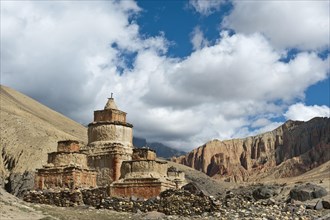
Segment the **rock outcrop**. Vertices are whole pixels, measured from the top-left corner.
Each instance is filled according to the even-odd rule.
[[[318,117],[307,122],[295,121],[288,121],[273,131],[258,135],[241,139],[236,139],[223,141],[215,140],[211,141],[183,156],[171,159],[175,162],[186,165],[195,169],[203,172],[212,177],[219,178],[229,181],[244,181],[255,180],[269,176],[276,177],[287,177],[299,175],[320,165],[330,159],[330,118],[322,118]]]
[[[290,197],[295,200],[303,201],[310,200],[317,198],[320,198],[326,195],[327,195],[327,193],[326,189],[320,186],[313,184],[308,183],[304,185],[299,185],[294,187],[290,192]]]

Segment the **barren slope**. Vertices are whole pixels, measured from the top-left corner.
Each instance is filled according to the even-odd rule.
[[[8,177],[10,173],[22,173],[25,171],[32,171],[46,163],[47,159],[47,153],[56,150],[58,140],[73,139],[83,141],[87,141],[87,132],[86,128],[70,119],[56,112],[34,100],[14,90],[1,85],[0,102],[0,149],[1,153],[0,158],[0,177]]]

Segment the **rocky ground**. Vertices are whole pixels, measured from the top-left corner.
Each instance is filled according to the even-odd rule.
[[[125,199],[106,198],[100,199],[98,203],[93,203],[93,206],[81,204],[73,207],[59,207],[41,204],[25,203],[10,195],[2,194],[0,202],[1,206],[1,219],[69,219],[141,219],[252,219],[268,220],[283,219],[295,219],[299,220],[310,219],[330,219],[330,200],[329,189],[322,186],[329,186],[329,178],[318,183],[307,182],[309,183],[298,182],[291,184],[269,184],[255,184],[227,189],[224,193],[208,196],[194,184],[181,190],[169,190],[162,193],[159,197],[146,200],[138,200],[137,198]]]
[[[203,173],[194,171],[193,169],[179,165],[178,168],[184,171],[189,182],[194,182],[197,187],[197,191],[188,188],[189,192],[185,191],[169,192],[164,193],[160,197],[145,201],[140,201],[135,198],[128,200],[113,199],[107,198],[103,199],[98,203],[90,203],[94,206],[81,204],[71,207],[60,207],[42,204],[27,203],[1,190],[0,203],[0,219],[25,219],[62,220],[73,219],[102,219],[176,219],[259,219],[263,220],[282,219],[295,219],[299,220],[308,219],[330,219],[330,211],[329,207],[330,203],[330,163],[327,163],[314,170],[306,173],[302,176],[283,179],[270,179],[257,183],[247,183],[235,184],[224,182],[219,182],[211,179]],[[94,196],[88,196],[92,201]]]

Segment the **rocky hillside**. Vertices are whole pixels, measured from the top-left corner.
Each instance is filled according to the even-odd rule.
[[[0,102],[0,162],[0,185],[6,179],[8,191],[13,191],[19,186],[23,179],[32,178],[29,172],[41,167],[47,160],[47,153],[55,151],[59,140],[72,139],[83,141],[87,141],[87,129],[81,125],[32,99],[14,90],[1,85]]]
[[[195,169],[203,172],[212,177],[226,180],[227,181],[254,181],[262,179],[296,176],[308,171],[330,160],[330,118],[315,118],[307,122],[293,121],[288,121],[273,131],[258,135],[241,139],[236,139],[223,141],[215,140],[209,142],[195,149],[186,155],[171,159],[175,162],[186,165]]]

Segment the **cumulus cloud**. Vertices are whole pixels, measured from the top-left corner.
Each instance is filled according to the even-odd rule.
[[[330,117],[330,109],[329,107],[324,105],[320,106],[317,105],[307,106],[305,104],[301,103],[297,103],[290,106],[287,111],[284,115],[287,119],[305,121],[307,121],[315,117]]]
[[[271,125],[271,121],[269,119],[265,118],[259,118],[255,120],[251,125],[251,127],[256,128],[269,125],[270,123]]]
[[[197,27],[199,26],[195,27],[191,35],[191,41],[194,50],[198,50],[208,45],[209,45],[209,43],[207,39],[205,38],[203,33],[200,28],[201,27]]]
[[[219,10],[221,5],[222,4],[226,1],[224,0],[190,0],[189,2],[192,7],[198,12],[203,15],[209,15],[213,13],[215,11]]]
[[[93,106],[94,96],[100,92],[100,88],[110,80],[118,77],[117,67],[124,66],[121,55],[122,51],[131,52],[148,49],[158,51],[167,50],[161,36],[140,40],[138,33],[138,25],[131,21],[131,17],[141,10],[134,1],[82,2],[38,2],[6,1],[1,3],[1,39],[2,43],[1,52],[1,74],[2,82],[12,86],[36,98],[51,107],[55,108],[79,121],[86,122],[81,119],[84,115],[76,116],[83,113],[76,111],[78,106]],[[117,47],[110,47],[115,43]],[[111,89],[107,89],[108,94]]]
[[[171,65],[156,73],[162,81],[161,83],[167,86],[165,90],[159,90],[160,86],[152,87],[146,95],[149,100],[156,100],[153,96],[157,96],[157,101],[155,104],[163,103],[181,108],[189,107],[200,104],[195,100],[202,100],[205,102],[225,102],[246,103],[258,101],[272,101],[279,100],[290,101],[297,97],[303,98],[305,89],[309,86],[327,77],[328,64],[329,60],[322,60],[314,53],[300,53],[288,63],[280,62],[281,54],[276,51],[262,35],[258,34],[247,35],[241,34],[237,34],[230,36],[226,33],[222,33],[222,37],[216,44],[194,52],[188,57],[183,60]],[[167,97],[173,92],[173,100]]]
[[[260,134],[271,131],[281,126],[284,122],[276,122],[268,121],[268,123],[263,125],[263,126],[260,127],[251,131],[248,131],[248,134],[245,136],[252,136]],[[254,124],[254,123],[255,122],[251,123]]]
[[[304,50],[323,49],[329,47],[329,28],[330,24],[329,17],[330,1],[247,1],[233,0],[234,9],[222,23],[223,27],[231,28],[238,32],[248,34],[259,32],[266,35],[277,48],[299,48]]]

